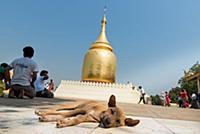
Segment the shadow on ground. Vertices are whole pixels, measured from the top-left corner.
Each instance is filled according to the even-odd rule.
[[[48,106],[57,104],[67,102],[71,102],[75,100],[71,99],[60,99],[56,98],[52,99],[48,98],[37,98],[37,97],[33,99],[24,98],[26,99],[7,98],[0,98],[0,106],[4,106],[17,107],[24,107],[28,108],[38,106]],[[7,111],[10,112],[17,112],[15,111]]]

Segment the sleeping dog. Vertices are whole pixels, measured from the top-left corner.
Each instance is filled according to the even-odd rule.
[[[74,102],[62,105],[57,106],[53,108],[45,110],[46,111],[40,111],[36,110],[35,112],[39,117],[39,121],[44,122],[57,122],[56,126],[59,128],[65,127],[72,126],[85,122],[94,122],[99,123],[99,127],[106,128],[114,127],[127,126],[133,126],[137,125],[140,121],[138,120],[134,120],[130,118],[126,118],[124,112],[120,108],[116,106],[116,100],[114,95],[111,95],[109,99],[108,106],[106,106],[103,104],[99,102],[95,101]],[[63,110],[67,110],[68,111],[63,111]]]

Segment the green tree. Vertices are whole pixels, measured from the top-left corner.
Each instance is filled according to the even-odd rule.
[[[181,88],[179,87],[174,87],[176,88],[172,88],[169,92],[170,98],[172,103],[176,103],[177,101],[178,96],[180,91],[181,91]]]
[[[150,96],[152,101],[152,105],[162,105],[162,102],[159,95],[151,96],[153,95]]]
[[[197,84],[197,80],[187,81],[182,78],[179,80],[180,87],[183,89],[186,89],[188,93],[188,95],[190,95],[191,97],[192,93],[197,93],[198,91]]]

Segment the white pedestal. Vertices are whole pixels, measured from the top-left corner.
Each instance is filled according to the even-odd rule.
[[[115,84],[107,83],[102,83],[88,82],[74,81],[66,80],[62,80],[59,86],[55,92],[55,97],[62,98],[74,98],[85,99],[98,100],[107,101],[110,96],[112,94],[116,96],[117,102],[130,103],[137,103],[139,100],[140,95],[139,91],[131,89],[133,88],[132,84],[121,84],[113,83]]]

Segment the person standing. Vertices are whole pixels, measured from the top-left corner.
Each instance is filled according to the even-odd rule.
[[[181,89],[180,93],[179,94],[180,98],[180,102],[179,106],[185,108],[189,106],[188,99],[187,91],[185,89]]]
[[[179,93],[178,100],[179,107],[183,107],[183,101],[184,103],[183,98],[185,97],[184,94],[184,90],[182,88]]]
[[[167,91],[165,93],[165,106],[170,106],[170,100],[171,102],[170,97]]]
[[[140,94],[140,99],[138,103],[139,105],[142,100],[143,100],[144,105],[145,103],[145,97],[144,99],[145,95],[145,92],[142,86],[137,87],[139,88]]]
[[[11,62],[10,67],[12,70],[13,68],[13,76],[11,82],[11,87],[8,96],[9,98],[13,98],[15,97],[19,98],[23,98],[23,96],[26,96],[30,98],[34,98],[35,95],[34,82],[36,79],[38,71],[39,71],[37,63],[33,60],[32,59],[32,58],[34,54],[34,50],[31,46],[27,46],[23,48],[23,56],[22,58],[18,58]]]
[[[184,97],[183,98],[184,102],[183,103],[183,107],[185,108],[189,107],[189,99],[188,94],[186,90],[187,89],[183,89],[184,93]]]
[[[165,106],[166,103],[165,98],[165,93],[163,92],[162,91],[159,97],[161,101],[161,105],[164,106]]]

